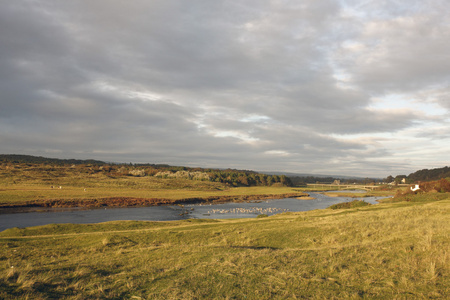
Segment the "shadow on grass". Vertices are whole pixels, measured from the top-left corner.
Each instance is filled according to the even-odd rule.
[[[259,246],[228,246],[228,248],[243,249],[261,250],[281,250],[282,248],[271,247]]]

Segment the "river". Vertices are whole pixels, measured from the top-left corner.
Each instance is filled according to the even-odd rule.
[[[217,219],[236,218],[253,218],[260,214],[264,214],[271,215],[288,211],[293,212],[314,210],[315,209],[323,209],[338,203],[352,201],[355,199],[362,199],[367,202],[372,204],[376,204],[378,200],[386,197],[367,197],[363,198],[331,197],[318,193],[309,193],[313,200],[301,200],[294,198],[290,198],[234,203],[203,205],[165,206],[160,206],[129,208],[117,208],[95,209],[84,210],[82,209],[55,209],[51,211],[21,213],[3,214],[0,215],[0,231],[10,228],[17,227],[21,228],[35,226],[58,223],[72,223],[81,224],[123,220],[162,221],[167,221],[197,218]]]

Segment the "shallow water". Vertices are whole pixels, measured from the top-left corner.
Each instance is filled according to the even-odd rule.
[[[313,200],[301,200],[294,198],[277,199],[240,203],[230,203],[211,205],[185,205],[185,210],[191,218],[204,218],[215,219],[238,218],[251,218],[255,217],[259,214],[273,215],[279,213],[287,211],[295,212],[302,211],[307,211],[317,209],[323,209],[338,203],[352,201],[356,199],[361,199],[372,204],[377,204],[377,199],[381,199],[386,197],[372,197],[360,198],[338,197],[331,197],[318,193],[309,193],[310,196],[316,198]]]
[[[232,203],[205,205],[161,206],[130,208],[114,208],[83,210],[79,209],[65,210],[63,211],[59,210],[40,212],[5,214],[0,214],[0,231],[10,228],[17,227],[26,227],[58,223],[74,223],[78,224],[93,223],[122,220],[165,221],[179,220],[193,218],[217,219],[238,218],[253,218],[260,214],[264,214],[271,215],[287,211],[295,212],[326,208],[334,204],[361,199],[372,204],[377,204],[376,200],[384,197],[349,198],[347,197],[330,197],[317,193],[309,193],[315,200],[301,200],[294,198],[290,198],[256,201],[240,203]]]

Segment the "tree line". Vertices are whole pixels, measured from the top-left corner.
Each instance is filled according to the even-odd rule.
[[[408,184],[415,183],[421,181],[434,181],[439,180],[443,178],[450,178],[450,167],[446,166],[446,167],[431,169],[425,169],[419,170],[408,175],[397,175],[395,178],[391,175],[387,177],[384,181],[387,183],[396,183],[396,184],[404,182]]]
[[[7,164],[17,164],[32,165],[39,170],[43,172],[51,170],[56,170],[69,172],[79,172],[91,174],[98,173],[102,173],[110,177],[133,176],[139,177],[150,176],[154,176],[164,178],[181,178],[193,180],[206,180],[223,183],[233,186],[270,186],[274,185],[287,186],[293,185],[290,178],[284,175],[269,175],[247,170],[202,168],[196,167],[172,166],[165,164],[159,164],[107,163],[102,161],[92,160],[60,159],[49,158],[25,155],[3,155],[0,155],[0,163]]]
[[[103,165],[108,163],[97,160],[87,159],[89,160],[69,159],[65,159],[49,158],[38,156],[25,155],[13,154],[0,154],[0,162],[19,163],[47,164],[59,165],[63,165],[67,164],[74,165],[88,164],[95,165]]]
[[[322,184],[331,184],[337,180],[342,184],[345,185],[358,184],[362,184],[366,185],[373,184],[379,181],[379,179],[369,178],[345,178],[333,177],[329,176],[327,177],[319,176],[321,177],[315,176],[290,176],[291,181],[294,186],[304,186],[304,185],[317,183]]]
[[[229,184],[235,186],[270,186],[274,185],[289,186],[293,186],[290,178],[284,175],[270,175],[248,171],[243,171],[227,170],[223,171],[217,170],[208,173],[211,181],[219,182]]]

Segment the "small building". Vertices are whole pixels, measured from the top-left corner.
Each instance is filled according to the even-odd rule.
[[[415,185],[414,189],[412,186],[410,187],[411,191],[415,192],[416,191],[420,189],[419,184],[415,184]]]

